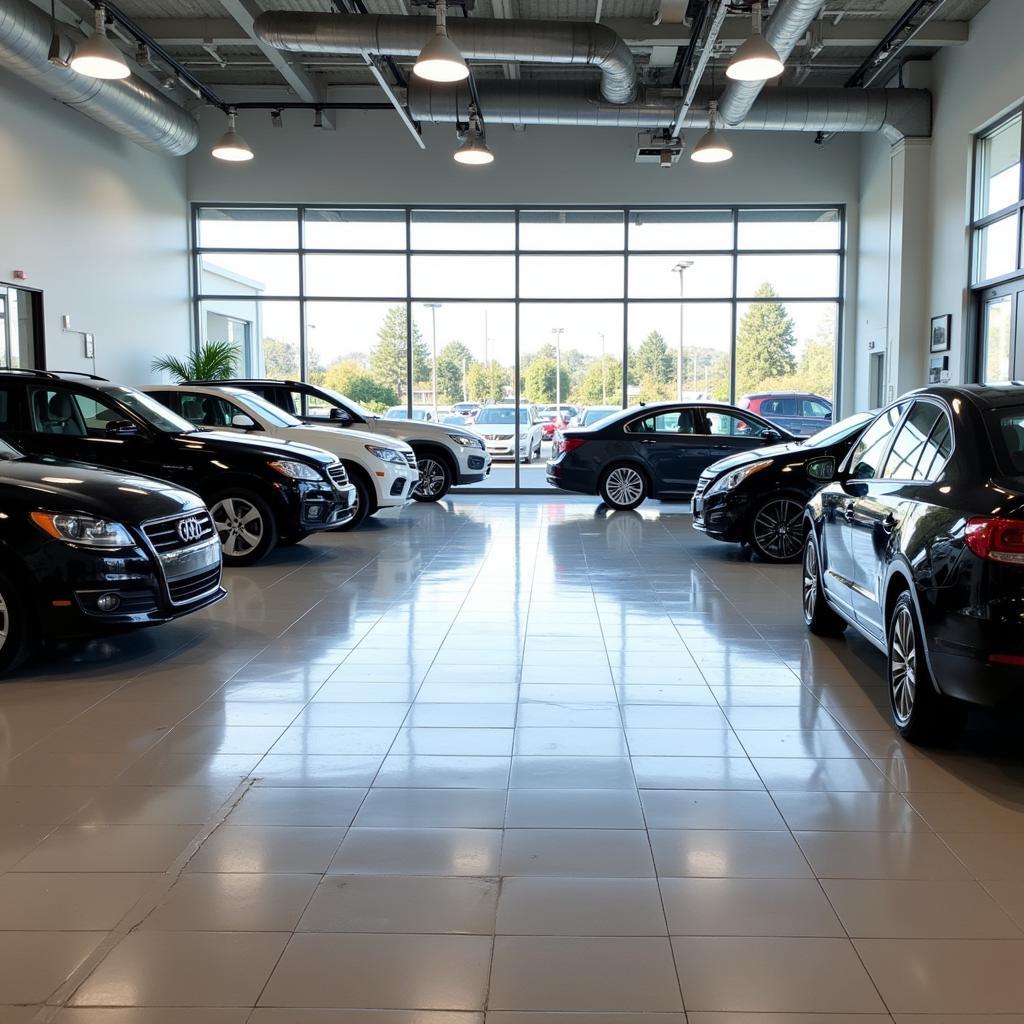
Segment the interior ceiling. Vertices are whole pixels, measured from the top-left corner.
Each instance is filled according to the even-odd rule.
[[[280,69],[281,54],[268,54],[231,18],[230,7],[215,0],[116,0],[122,11],[137,22],[199,79],[215,89],[231,86],[280,86],[282,99],[304,99]],[[643,83],[654,86],[670,86],[679,42],[685,43],[689,33],[688,23],[655,25],[663,0],[469,0],[469,17],[600,21],[619,31],[634,50]],[[824,46],[812,48],[807,40],[794,51],[780,85],[841,86],[908,6],[911,0],[826,0],[820,20]],[[965,38],[966,23],[983,8],[988,0],[946,0],[937,15],[904,52],[907,57],[928,59],[942,46],[955,45]],[[320,90],[333,86],[371,86],[375,83],[363,60],[357,56],[287,54],[288,62]],[[481,78],[520,77],[526,79],[578,78],[587,73],[580,68],[473,61],[473,73]],[[704,77],[722,83],[726,64],[743,34],[746,19],[739,15],[727,23]],[[242,4],[263,9],[330,12],[345,8],[341,0],[241,0]],[[413,0],[363,0],[368,13],[433,17],[433,9]],[[68,8],[85,12],[87,0],[66,0]],[[464,16],[454,2],[448,17],[453,20]],[[408,72],[412,59],[401,59],[396,66]]]

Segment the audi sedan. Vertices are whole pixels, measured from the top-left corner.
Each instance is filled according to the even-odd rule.
[[[744,452],[796,438],[762,417],[729,405],[710,402],[662,403],[630,408],[587,427],[562,431],[554,457],[547,464],[547,481],[554,486],[567,491],[598,495],[611,509],[634,509],[647,498],[684,499],[693,494],[701,475],[708,465],[732,453]]]
[[[965,702],[992,706],[1022,700],[1024,673],[1024,386],[929,387],[909,394],[882,411],[860,437],[832,482],[810,499],[806,515],[807,537],[803,558],[803,615],[809,630],[820,635],[838,635],[850,625],[886,655],[888,690],[896,730],[909,740],[929,743],[947,738],[955,729]]]

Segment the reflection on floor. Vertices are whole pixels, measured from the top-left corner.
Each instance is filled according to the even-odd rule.
[[[750,1024],[761,1013],[862,1015],[864,1024],[931,1014],[1020,1014],[1024,1005],[1024,815],[1020,761],[999,752],[1012,738],[988,732],[957,753],[926,754],[899,743],[886,723],[877,655],[859,642],[811,641],[799,625],[797,569],[754,564],[694,533],[681,506],[605,516],[589,501],[490,497],[406,509],[353,534],[313,540],[230,577],[231,598],[201,617],[87,650],[0,686],[0,1021],[54,1020],[63,1024],[482,1024],[567,1024]],[[849,1024],[853,1016],[798,1018]]]

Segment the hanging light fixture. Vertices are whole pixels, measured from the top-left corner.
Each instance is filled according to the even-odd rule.
[[[94,12],[94,33],[77,46],[70,62],[70,68],[83,76],[97,79],[114,80],[127,78],[132,73],[122,54],[107,36],[104,5],[96,5]]]
[[[756,0],[751,8],[752,22],[751,34],[736,51],[726,70],[727,77],[736,81],[757,82],[766,81],[781,74],[784,69],[784,63],[775,49],[764,37],[761,30],[762,14],[762,0]]]
[[[218,159],[231,162],[243,162],[253,159],[254,155],[249,145],[237,131],[236,126],[236,111],[234,107],[227,107],[228,128],[212,148],[211,152],[212,156]]]
[[[691,154],[691,160],[700,163],[718,163],[732,159],[733,152],[724,135],[717,127],[717,101],[711,100],[709,104],[709,128],[694,148]]]
[[[486,144],[486,137],[482,120],[475,104],[470,104],[468,114],[468,124],[463,141],[453,155],[455,161],[467,165],[485,165],[494,162],[494,156]]]
[[[447,0],[436,0],[435,6],[436,14],[435,34],[420,52],[412,71],[419,77],[429,81],[446,83],[462,81],[469,77],[469,69],[460,51],[448,36],[446,24]]]

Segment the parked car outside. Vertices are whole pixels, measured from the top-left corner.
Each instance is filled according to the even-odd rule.
[[[100,470],[52,458],[31,458],[0,439],[0,654],[0,674],[14,670],[34,649],[47,642],[94,637],[121,630],[165,622],[209,606],[225,595],[221,582],[221,548],[208,510],[198,495],[160,480]]]
[[[300,542],[311,532],[339,526],[351,518],[355,493],[340,462],[326,451],[303,444],[201,431],[144,393],[92,376],[35,371],[0,370],[0,432],[33,458],[47,456],[165,480],[197,492],[209,507],[222,545],[225,566],[249,565],[264,558],[276,545]]]
[[[240,431],[251,437],[262,436],[295,441],[322,448],[340,459],[355,493],[352,516],[340,529],[353,529],[382,508],[402,506],[410,500],[418,479],[415,455],[410,447],[400,440],[382,435],[351,432],[305,424],[261,397],[240,387],[185,384],[149,386],[143,390],[194,425],[219,430]]]
[[[735,454],[712,464],[700,476],[693,499],[693,526],[715,540],[746,545],[767,562],[797,562],[803,553],[805,524],[804,506],[813,493],[832,480],[838,467],[875,413],[867,412],[853,415],[805,440]]]
[[[835,636],[851,625],[886,655],[889,698],[895,727],[907,739],[920,742],[940,741],[954,732],[965,702],[992,705],[1021,701],[1024,663],[1024,386],[928,387],[906,395],[880,413],[864,431],[832,481],[809,501],[802,578],[803,615],[811,632]]]
[[[411,446],[416,456],[419,479],[412,496],[421,501],[437,501],[444,497],[452,486],[473,484],[484,480],[491,470],[491,460],[481,439],[461,416],[437,424],[419,420],[386,420],[333,389],[309,383],[281,380],[235,379],[217,383],[239,388],[260,396],[307,424],[383,435],[403,441]]]
[[[487,452],[494,458],[515,458],[517,423],[515,404],[495,404],[482,407],[473,426],[477,433],[483,438]],[[534,459],[540,458],[542,442],[544,437],[542,423],[533,406],[527,404],[519,406],[518,419],[518,448],[519,458],[522,463],[529,463]]]
[[[472,423],[476,415],[482,407],[482,403],[472,402],[459,402],[452,405],[452,411],[464,417],[468,423]]]
[[[618,415],[600,420],[593,426],[563,431],[558,453],[547,463],[547,481],[555,487],[574,492],[599,495],[612,509],[634,509],[647,498],[682,499],[694,494],[701,472],[728,452],[742,452],[795,438],[773,424],[744,410],[718,403],[678,403],[662,402],[621,411]]]
[[[384,418],[388,420],[411,420],[427,422],[432,422],[434,418],[432,410],[425,407],[413,407],[411,411],[405,406],[392,406],[384,413]]]
[[[744,395],[737,401],[737,405],[760,415],[798,436],[810,436],[833,423],[833,406],[829,399],[811,393],[795,392],[766,392]]]
[[[620,406],[591,406],[584,409],[571,418],[568,424],[569,427],[588,427],[610,416],[623,412]]]

